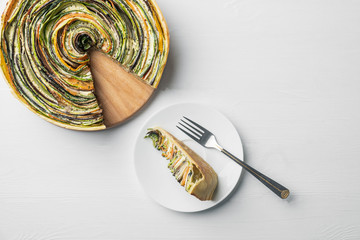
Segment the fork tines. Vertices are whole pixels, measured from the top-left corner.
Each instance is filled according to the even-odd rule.
[[[179,129],[194,140],[197,141],[199,141],[205,132],[207,130],[202,127],[202,126],[186,117],[183,118],[187,121],[184,121],[182,118],[178,124],[181,126],[175,126]]]

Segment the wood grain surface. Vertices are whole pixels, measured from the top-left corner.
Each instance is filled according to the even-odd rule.
[[[171,46],[168,63],[155,97],[131,121],[107,131],[93,132],[68,131],[45,122],[28,110],[12,96],[4,79],[0,79],[0,107],[2,111],[0,121],[0,240],[240,240],[360,240],[360,41],[360,1],[332,0],[254,0],[181,0],[156,0],[168,21],[171,37]],[[136,139],[145,135],[139,130],[149,118],[159,110],[175,103],[192,103],[210,105],[219,110],[233,123],[243,141],[245,162],[288,187],[292,192],[287,200],[280,199],[245,171],[237,188],[223,204],[204,212],[184,214],[168,210],[152,201],[140,186],[134,167],[134,152]],[[231,145],[228,150],[232,153],[239,146]],[[4,7],[5,2],[0,0],[0,6]]]
[[[154,88],[143,82],[134,75],[128,72],[124,69],[121,66],[106,55],[99,51],[94,50],[90,52],[90,61],[91,71],[94,79],[95,91],[96,96],[104,115],[104,123],[107,128],[115,126],[123,122],[135,114],[149,99],[154,92]]]

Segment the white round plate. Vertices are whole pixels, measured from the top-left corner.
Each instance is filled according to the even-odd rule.
[[[242,168],[230,159],[220,152],[214,149],[206,149],[181,132],[176,126],[179,120],[184,116],[193,120],[206,128],[216,136],[219,143],[221,145],[241,159],[243,159],[243,150],[241,140],[235,128],[229,120],[223,115],[217,111],[206,106],[190,103],[173,105],[161,110],[152,116],[145,124],[142,128],[136,141],[134,156],[135,167],[138,178],[146,193],[154,200],[164,207],[177,211],[184,212],[195,212],[208,209],[222,202],[232,191],[236,186],[240,178]],[[168,160],[161,156],[161,152],[155,149],[150,139],[144,139],[148,128],[160,126],[182,141],[196,152],[213,167],[218,176],[218,186],[211,201],[200,201],[195,197],[186,192],[184,188],[175,179],[168,168]]]

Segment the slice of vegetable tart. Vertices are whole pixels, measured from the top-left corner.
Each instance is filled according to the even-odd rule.
[[[160,127],[157,127],[148,129],[148,134],[144,137],[152,139],[155,148],[162,152],[162,156],[169,160],[168,168],[170,169],[173,175],[180,184],[185,187],[185,190],[192,195],[203,201],[208,200],[212,200],[213,194],[217,186],[218,180],[217,174],[210,165],[197,154],[182,142],[177,139],[172,135]]]

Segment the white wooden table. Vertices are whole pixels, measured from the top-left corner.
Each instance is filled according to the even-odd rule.
[[[135,118],[123,125],[107,131],[90,133],[70,131],[51,125],[29,111],[11,95],[6,82],[0,79],[0,240],[75,240],[160,239],[341,239],[360,239],[360,47],[360,1],[340,0],[306,0],[302,1],[284,0],[219,0],[157,0],[169,24],[171,36],[171,48],[168,64],[158,91],[147,106]],[[171,211],[155,203],[145,194],[136,177],[133,162],[133,150],[139,127],[157,110],[169,105],[183,102],[206,103],[213,106],[229,118],[236,127],[244,143],[246,162],[288,187],[293,195],[286,201],[279,199],[248,173],[244,173],[232,197],[219,206],[205,212],[185,214]],[[2,0],[1,9],[6,4]]]

